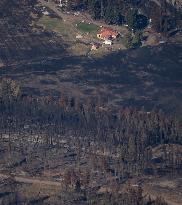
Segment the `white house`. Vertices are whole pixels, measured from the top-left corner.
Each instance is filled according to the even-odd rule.
[[[112,45],[112,40],[106,39],[103,43],[106,45]]]

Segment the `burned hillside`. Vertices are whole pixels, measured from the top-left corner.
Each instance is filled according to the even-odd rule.
[[[160,111],[145,112],[144,110],[138,110],[131,108],[120,109],[115,115],[106,107],[104,108],[99,101],[93,101],[90,99],[87,103],[83,103],[63,95],[58,99],[51,97],[32,98],[31,96],[21,96],[18,89],[13,82],[7,81],[11,88],[17,88],[6,94],[2,95],[0,107],[1,114],[0,119],[0,148],[1,154],[0,167],[1,171],[0,175],[9,173],[13,176],[20,176],[15,178],[15,181],[29,179],[33,176],[43,180],[45,178],[51,181],[60,183],[61,191],[61,199],[59,194],[55,194],[58,202],[75,204],[75,199],[78,204],[83,203],[100,204],[100,200],[106,204],[119,200],[121,204],[128,204],[135,205],[140,201],[141,204],[148,204],[148,198],[142,196],[141,187],[146,180],[158,177],[175,178],[181,175],[182,158],[181,147],[182,131],[180,121],[172,117],[168,117]],[[129,180],[130,191],[125,193],[124,188],[127,184]],[[22,197],[16,198],[19,204],[21,204]],[[19,193],[19,187],[13,193]],[[133,186],[137,186],[137,188],[133,190]],[[56,204],[55,200],[52,204]]]
[[[77,56],[69,53],[67,45],[60,34],[54,31],[55,22],[64,21],[53,9],[47,8],[33,0],[0,0],[0,144],[0,205],[124,205],[180,205],[182,189],[181,183],[182,167],[182,126],[181,122],[182,104],[182,85],[181,54],[182,46],[174,41],[151,47],[132,48],[99,57],[95,57],[88,55]],[[36,23],[46,11],[51,17],[52,30],[41,27]]]
[[[55,57],[60,56],[65,52],[64,46],[65,46],[60,37],[58,38],[55,34],[45,31],[40,28],[36,28],[31,25],[32,21],[37,19],[32,14],[40,15],[39,10],[35,9],[36,1],[24,1],[22,0],[16,1],[10,0],[12,1],[1,1],[0,9],[0,24],[1,28],[0,39],[0,48],[1,46],[0,58],[2,65],[8,66],[12,64],[31,63],[37,60],[43,60],[47,58]]]

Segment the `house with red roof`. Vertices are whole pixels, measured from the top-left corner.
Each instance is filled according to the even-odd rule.
[[[104,40],[111,39],[116,39],[119,34],[118,32],[113,30],[113,29],[106,27],[102,28],[97,34],[97,37],[100,39]]]

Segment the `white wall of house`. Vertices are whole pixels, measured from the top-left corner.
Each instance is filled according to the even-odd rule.
[[[103,43],[106,45],[112,45],[112,41],[110,40],[105,40]]]

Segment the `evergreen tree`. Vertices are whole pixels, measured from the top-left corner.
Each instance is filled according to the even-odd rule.
[[[141,43],[142,37],[142,32],[140,31],[136,31],[132,40],[133,47],[136,47],[134,48],[139,47],[143,44]]]
[[[108,5],[105,12],[104,19],[106,23],[111,24],[115,24],[116,22],[116,14],[114,8],[110,5]]]
[[[89,11],[92,16],[92,18],[96,19],[100,19],[101,17],[101,5],[99,0],[89,0],[88,3],[88,7]]]
[[[128,10],[126,17],[126,21],[130,29],[136,29],[137,23],[137,18],[138,10],[136,9],[132,9]]]
[[[129,33],[125,35],[124,39],[124,43],[125,47],[129,49],[130,48],[132,48],[132,44],[133,46],[132,41],[132,37],[131,33]]]

